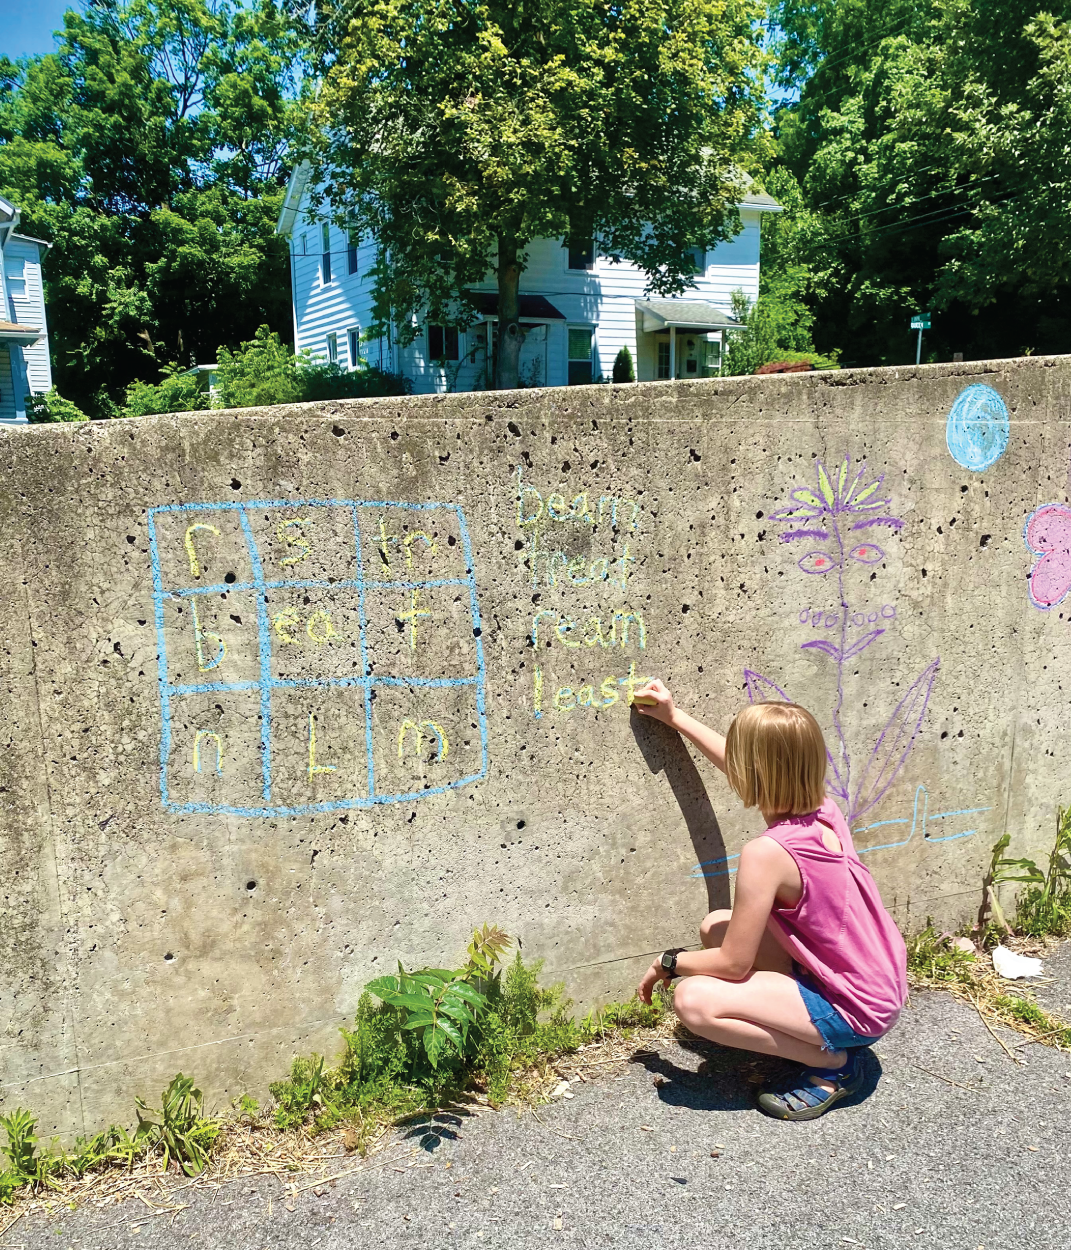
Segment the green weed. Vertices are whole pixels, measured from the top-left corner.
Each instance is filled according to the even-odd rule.
[[[149,1148],[159,1149],[163,1155],[165,1167],[174,1159],[188,1176],[196,1176],[204,1169],[211,1147],[220,1131],[221,1121],[203,1117],[203,1094],[194,1085],[193,1079],[178,1073],[161,1095],[161,1109],[151,1110],[141,1098],[135,1099],[139,1124],[135,1134],[135,1141],[144,1141]]]
[[[993,1007],[1008,1021],[1027,1025],[1052,1043],[1067,1047],[1071,1046],[1071,1026],[1049,1015],[1032,1000],[1014,995],[1003,994],[995,996],[992,1000]]]
[[[978,923],[986,946],[994,943],[991,939],[1015,932],[1029,936],[1052,936],[1065,937],[1071,935],[1071,806],[1057,809],[1056,832],[1053,846],[1044,871],[1032,859],[1007,857],[1005,853],[1010,843],[1010,834],[1004,834],[993,847],[990,865],[983,883],[985,895]],[[1007,921],[995,889],[1002,883],[1021,883],[1024,887],[1017,898],[1014,927]]]
[[[909,973],[921,980],[949,983],[963,983],[972,981],[972,970],[976,957],[969,952],[961,950],[951,944],[952,935],[938,932],[931,922],[927,927],[907,941],[907,965]]]

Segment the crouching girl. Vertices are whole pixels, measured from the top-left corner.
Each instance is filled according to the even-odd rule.
[[[724,738],[676,707],[664,684],[654,680],[637,693],[637,709],[685,735],[723,772],[746,807],[759,807],[767,826],[764,834],[747,843],[740,854],[733,910],[710,913],[700,925],[701,951],[670,950],[654,961],[637,990],[642,1001],[649,1002],[655,983],[681,977],[674,991],[674,1011],[691,1032],[727,1046],[784,1057],[803,1066],[801,1072],[762,1089],[758,1102],[763,1113],[786,1120],[812,1120],[859,1089],[863,1074],[858,1050],[881,1038],[896,1022],[906,998],[906,950],[901,934],[882,904],[876,884],[856,853],[845,818],[825,792],[826,749],[819,725],[806,710],[788,703],[752,703],[738,714]]]

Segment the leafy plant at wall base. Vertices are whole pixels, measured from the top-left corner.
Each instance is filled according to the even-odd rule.
[[[950,934],[939,932],[929,920],[927,927],[907,942],[907,966],[910,973],[921,980],[953,983],[972,981],[971,970],[975,962],[975,956],[952,945]]]
[[[482,929],[477,928],[467,949],[468,961],[466,970],[483,978],[490,978],[493,974],[495,964],[501,961],[502,957],[512,944],[512,938],[497,926],[490,926],[485,923]]]
[[[1019,932],[1032,936],[1056,935],[1065,937],[1071,930],[1071,806],[1058,809],[1056,834],[1045,871],[1038,870],[1031,860],[1013,861],[1030,867],[1035,875],[1023,877],[1029,887],[1021,892],[1017,901],[1016,927]]]
[[[42,1160],[37,1151],[38,1139],[35,1134],[36,1118],[32,1113],[22,1108],[17,1108],[8,1115],[0,1116],[0,1123],[6,1132],[7,1146],[0,1148],[8,1160],[10,1173],[24,1182],[42,1180]]]
[[[441,1058],[452,1053],[462,1058],[466,1053],[469,1030],[488,1005],[486,996],[471,985],[467,978],[471,975],[467,968],[459,972],[431,968],[409,975],[399,963],[399,975],[379,977],[368,985],[368,991],[389,1005],[406,1011],[403,1029],[418,1032],[429,1062],[437,1069]]]
[[[76,1139],[74,1154],[65,1156],[63,1165],[79,1178],[89,1171],[110,1163],[123,1163],[129,1168],[145,1148],[144,1138],[139,1140],[137,1134],[131,1136],[123,1127],[113,1125],[89,1139],[81,1137]]]
[[[1045,881],[1033,860],[1008,858],[1004,854],[1010,843],[1011,835],[1006,833],[994,845],[988,870],[983,881],[984,897],[979,923],[983,928],[986,924],[987,913],[991,913],[995,922],[1003,932],[1009,934],[1013,931],[1005,916],[997,894],[997,886],[1010,882],[1028,882],[1034,884]]]
[[[135,1099],[139,1123],[134,1140],[144,1140],[151,1146],[161,1149],[166,1166],[174,1159],[188,1176],[197,1176],[207,1163],[209,1150],[220,1130],[220,1122],[203,1118],[203,1094],[194,1085],[193,1079],[178,1073],[162,1093],[160,1110],[151,1110],[141,1098]]]
[[[288,1080],[270,1084],[269,1090],[277,1104],[275,1118],[278,1126],[285,1129],[295,1127],[304,1122],[310,1112],[324,1110],[324,1060],[323,1056],[315,1054],[308,1058],[296,1058],[293,1062]]]

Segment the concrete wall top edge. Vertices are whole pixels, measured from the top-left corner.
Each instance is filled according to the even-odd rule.
[[[482,420],[547,405],[556,418],[565,415],[558,406],[563,404],[577,416],[588,416],[598,408],[601,421],[658,421],[690,419],[676,407],[665,417],[634,410],[670,399],[675,405],[700,402],[710,406],[702,413],[702,420],[717,420],[728,415],[718,402],[729,400],[731,407],[741,396],[768,398],[783,402],[799,394],[829,392],[862,386],[925,385],[940,379],[969,380],[1059,368],[1071,369],[1071,355],[1051,355],[949,363],[824,370],[796,374],[732,377],[687,381],[597,385],[353,399],[320,400],[297,404],[148,415],[115,421],[3,427],[2,433],[15,437],[97,437],[104,432],[189,421],[288,421],[296,418],[329,420],[396,421],[402,409],[407,420]]]

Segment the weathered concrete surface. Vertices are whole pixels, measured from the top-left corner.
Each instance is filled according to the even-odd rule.
[[[725,862],[758,827],[708,765],[627,707],[629,677],[663,676],[683,704],[723,728],[746,697],[745,669],[757,694],[782,690],[816,711],[856,814],[857,841],[904,927],[971,914],[990,845],[1007,828],[1023,853],[1041,849],[1066,786],[1071,637],[1064,603],[1044,612],[1030,603],[1023,522],[1043,503],[1067,503],[1071,360],[1062,358],[754,379],[343,403],[13,431],[3,438],[3,732],[0,790],[0,1083],[5,1101],[41,1111],[41,1133],[71,1133],[130,1116],[134,1092],[153,1095],[176,1069],[195,1073],[215,1102],[264,1086],[298,1051],[328,1049],[368,977],[396,961],[446,963],[484,919],[506,926],[584,1001],[628,992],[651,952],[690,939],[702,911],[729,898]],[[1011,414],[1008,449],[984,472],[961,467],[946,448],[946,415],[969,384],[994,387]],[[778,520],[794,489],[820,492],[818,461],[831,475],[836,514]],[[1058,579],[1065,559],[1057,550],[1045,568]],[[377,503],[451,505],[416,511]],[[163,736],[168,800],[160,792]]]

